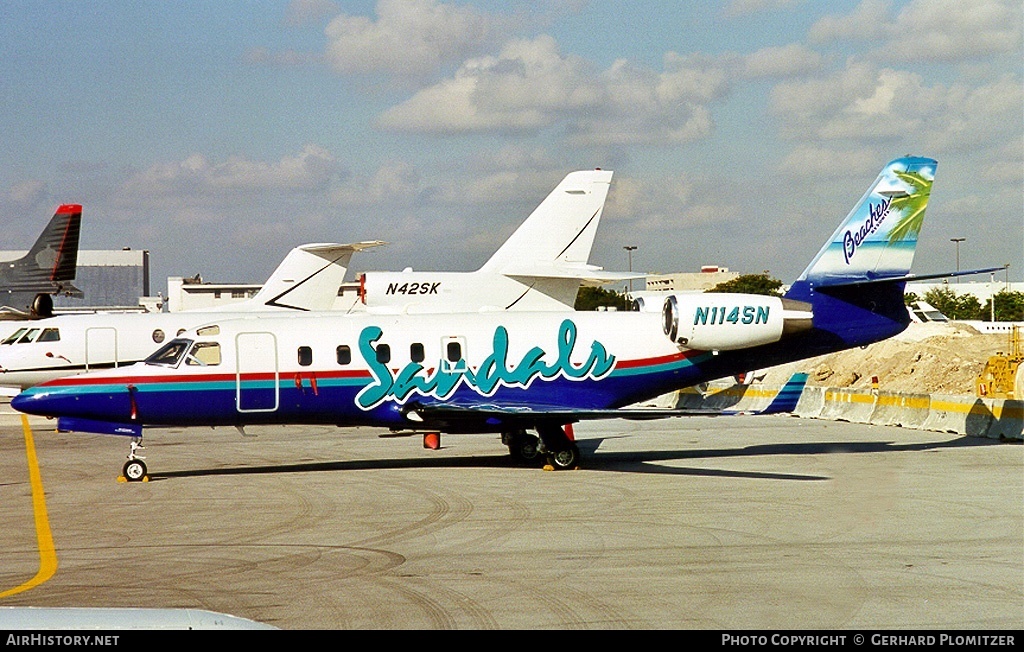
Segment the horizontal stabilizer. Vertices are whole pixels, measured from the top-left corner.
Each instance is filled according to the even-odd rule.
[[[858,280],[831,282],[820,284],[819,287],[837,287],[896,282],[914,282],[945,278],[950,278],[1003,271],[1005,266],[996,267],[957,272],[948,272],[923,275],[913,274],[908,274],[894,277],[874,278],[869,278]]]
[[[89,419],[73,417],[59,417],[57,423],[57,432],[80,432],[137,437],[142,437],[142,426],[138,424],[129,424],[100,421]]]
[[[561,279],[602,285],[614,282],[632,280],[646,277],[644,273],[616,272],[605,271],[599,267],[587,265],[588,266],[532,265],[534,266],[514,267],[507,268],[501,272],[507,276],[527,283],[534,279]]]

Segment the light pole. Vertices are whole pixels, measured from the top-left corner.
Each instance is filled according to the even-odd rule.
[[[990,275],[990,287],[989,291],[990,295],[990,322],[995,322],[995,306],[994,275],[993,271]]]
[[[627,251],[628,257],[628,271],[632,274],[632,252],[637,249],[637,246],[624,246],[623,248]],[[633,280],[631,277],[629,280],[629,289],[631,293],[633,290]]]
[[[959,253],[960,243],[967,239],[963,237],[959,237],[957,238],[951,238],[950,241],[956,243],[956,270],[959,275],[960,269],[960,258]],[[959,276],[957,276],[957,285],[960,281]]]

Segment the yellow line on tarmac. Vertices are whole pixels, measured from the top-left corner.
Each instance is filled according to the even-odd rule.
[[[22,585],[0,593],[0,598],[10,596],[36,587],[49,579],[55,574],[57,567],[57,559],[46,509],[45,498],[31,429],[26,415],[21,416],[26,445],[26,449],[32,493],[38,545],[40,557],[40,567],[35,577]]]

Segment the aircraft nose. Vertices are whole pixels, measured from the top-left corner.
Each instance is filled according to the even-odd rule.
[[[42,393],[25,390],[11,399],[11,407],[20,412],[41,416],[60,416],[55,410],[59,402],[51,395],[47,393]]]
[[[129,395],[127,391],[119,392],[85,392],[73,387],[39,385],[28,389],[11,399],[11,407],[21,412],[38,416],[55,417],[81,417],[97,419],[124,420],[128,418],[130,407]]]

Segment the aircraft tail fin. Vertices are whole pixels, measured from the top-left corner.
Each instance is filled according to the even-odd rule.
[[[77,260],[82,213],[82,206],[77,204],[66,204],[58,207],[50,221],[26,255],[9,263],[8,282],[18,289],[44,291],[48,289],[59,290],[59,286],[76,278]]]
[[[884,168],[875,181],[798,279],[814,286],[846,285],[860,281],[872,281],[903,278],[909,273],[930,195],[937,164],[935,159],[909,156],[893,160]]]
[[[331,309],[338,295],[338,291],[345,277],[351,257],[355,252],[385,244],[381,241],[366,241],[352,244],[307,244],[292,249],[255,296],[240,304],[232,304],[225,309],[234,311],[243,310],[289,309],[303,311],[321,311]]]
[[[589,258],[610,185],[613,173],[599,169],[573,172],[567,175],[484,265],[480,270],[502,273],[513,267],[521,274],[534,265],[546,270],[554,265],[584,266]]]
[[[813,315],[813,334],[790,346],[804,348],[802,358],[810,348],[823,353],[864,345],[890,337],[904,330],[909,322],[903,295],[929,199],[937,165],[935,159],[908,156],[895,159],[886,165],[868,190],[786,293],[785,298],[808,304]],[[785,354],[784,360],[798,359],[790,352]]]

